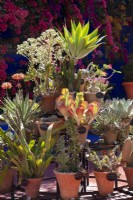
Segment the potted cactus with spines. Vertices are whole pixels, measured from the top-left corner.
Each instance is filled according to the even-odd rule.
[[[116,155],[116,151],[119,146],[115,146],[110,153],[109,153],[105,155],[100,155],[95,151],[94,151],[89,148],[88,149],[87,159],[93,163],[94,167],[94,173],[96,180],[98,188],[98,191],[101,196],[106,196],[111,193],[113,192],[114,185],[115,181],[119,175],[118,168],[120,165],[120,164],[122,157],[122,153],[118,155]]]

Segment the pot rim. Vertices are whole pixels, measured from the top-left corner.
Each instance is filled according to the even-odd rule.
[[[125,86],[129,85],[133,85],[133,82],[129,81],[131,82],[123,82],[122,85]]]
[[[63,174],[72,174],[74,175],[78,172],[63,172],[57,171],[60,169],[56,168],[52,171],[54,171],[54,173]]]

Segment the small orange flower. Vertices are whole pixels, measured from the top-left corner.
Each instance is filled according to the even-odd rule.
[[[16,86],[19,88],[23,87],[22,86],[19,82]]]
[[[20,80],[24,79],[25,75],[22,73],[17,73],[15,74],[11,77],[15,80]]]
[[[8,89],[12,88],[12,84],[9,82],[3,82],[1,86],[3,90],[4,89]]]

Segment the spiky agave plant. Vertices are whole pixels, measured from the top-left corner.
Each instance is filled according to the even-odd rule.
[[[12,101],[9,97],[5,98],[3,104],[1,108],[3,112],[2,115],[4,119],[12,130],[16,133],[20,133],[23,128],[29,128],[30,124],[33,123],[37,116],[37,112],[38,114],[40,109],[39,106],[35,101],[35,99],[31,100],[30,100],[28,95],[27,94],[25,98],[22,93],[17,93],[15,98]]]
[[[69,67],[67,66],[67,62],[68,61],[64,60],[63,65],[63,69],[66,85],[69,89],[71,91],[73,91],[74,79],[74,66],[77,61],[78,60],[83,58],[93,51],[95,49],[100,45],[102,40],[105,36],[101,37],[99,36],[98,32],[98,28],[96,28],[93,32],[89,34],[89,30],[90,26],[89,22],[84,25],[83,25],[79,22],[77,26],[75,23],[76,22],[71,21],[71,33],[65,25],[64,30],[64,36],[62,33],[61,36],[64,41],[65,45],[65,51],[69,58]],[[78,78],[76,79],[80,81],[81,77],[81,75],[82,74],[78,73]],[[78,90],[79,83],[78,81],[76,88]]]

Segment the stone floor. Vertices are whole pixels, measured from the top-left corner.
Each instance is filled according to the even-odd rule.
[[[90,178],[89,181],[89,186],[87,186],[87,193],[85,194],[79,194],[79,200],[119,200],[133,200],[133,191],[129,190],[129,189],[126,182],[124,182],[118,181],[118,189],[116,190],[114,190],[113,194],[110,195],[106,197],[102,197],[98,194],[95,178]],[[38,196],[37,200],[60,200],[60,199],[56,193],[56,180],[53,178],[52,177],[54,176],[53,171],[53,167],[55,166],[51,166],[47,171],[46,170],[45,177],[51,177],[51,179],[49,181],[48,179],[44,180],[42,184],[41,183],[40,193],[39,198]],[[26,196],[25,195],[24,190],[16,190],[14,194],[14,199],[9,192],[9,194],[1,195],[0,193],[0,200],[26,200]],[[125,180],[125,176],[123,171],[121,167],[120,169],[121,177],[119,177],[123,180]],[[89,174],[92,175],[93,175],[93,173]]]

